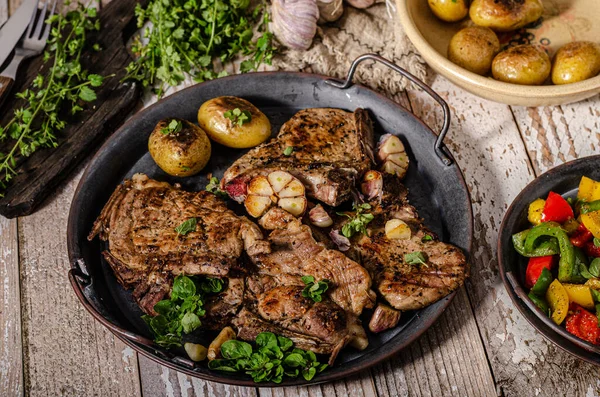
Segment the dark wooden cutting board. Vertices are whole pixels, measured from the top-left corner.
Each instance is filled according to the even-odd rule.
[[[75,168],[88,155],[120,126],[135,108],[141,95],[139,84],[120,82],[125,74],[125,68],[132,59],[125,46],[126,41],[136,32],[134,9],[137,2],[145,6],[146,0],[120,0],[110,2],[98,14],[101,25],[100,31],[89,34],[89,43],[100,43],[102,51],[97,52],[89,48],[82,53],[82,65],[91,72],[105,76],[116,74],[112,78],[106,79],[103,85],[97,89],[97,101],[84,106],[85,110],[69,120],[68,126],[58,134],[58,148],[39,150],[27,158],[19,158],[16,170],[18,174],[10,183],[4,197],[0,199],[0,214],[8,218],[31,214]],[[11,96],[0,110],[0,125],[5,125],[12,117],[14,110],[25,105],[25,101],[15,99],[14,94],[27,88],[38,73],[45,75],[50,71],[48,65],[43,65],[40,55],[22,66]],[[0,151],[4,151],[11,141],[0,144]]]

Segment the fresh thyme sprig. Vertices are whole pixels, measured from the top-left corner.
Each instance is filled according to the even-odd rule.
[[[138,58],[128,65],[126,78],[140,81],[144,87],[151,87],[158,96],[162,96],[168,86],[175,86],[183,82],[186,76],[192,76],[196,83],[228,75],[225,71],[218,73],[213,70],[212,63],[214,59],[226,62],[240,55],[249,57],[239,66],[242,72],[255,70],[263,63],[270,64],[274,50],[272,43],[273,36],[267,29],[269,19],[264,2],[250,11],[250,0],[170,0],[151,0],[146,8],[136,5],[137,27],[141,28],[149,22],[142,34],[134,39],[131,50]],[[256,42],[252,41],[255,27],[260,35]]]
[[[100,29],[96,8],[78,3],[76,8],[65,15],[59,14],[50,16],[45,22],[52,25],[47,49],[43,56],[44,63],[53,62],[48,77],[38,74],[30,87],[16,96],[27,101],[27,105],[15,110],[13,118],[4,126],[0,128],[0,142],[11,140],[8,151],[0,153],[0,198],[10,181],[16,174],[17,160],[19,156],[28,157],[38,149],[44,147],[58,147],[57,133],[65,128],[68,122],[64,119],[65,109],[70,109],[69,113],[73,115],[83,110],[82,103],[94,101],[97,97],[94,89],[103,83],[104,77],[96,74],[89,74],[80,63],[81,54],[86,44],[87,32]],[[71,1],[65,1],[65,5],[69,5]],[[93,49],[100,50],[95,45]]]

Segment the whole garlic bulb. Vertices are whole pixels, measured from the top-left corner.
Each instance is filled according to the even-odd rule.
[[[312,43],[313,38],[316,34],[317,24],[319,17],[319,9],[315,0],[273,0],[271,11],[273,24],[272,25],[274,34],[281,43],[287,47],[294,49],[308,49]]]
[[[367,8],[374,4],[376,0],[346,0],[350,5],[356,8],[362,9]]]
[[[321,23],[331,22],[335,21],[340,18],[344,11],[343,4],[343,0],[316,0],[319,11],[319,18],[318,22]]]

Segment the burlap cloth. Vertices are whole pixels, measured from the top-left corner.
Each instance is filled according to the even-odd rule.
[[[353,60],[360,55],[367,53],[376,53],[390,60],[422,80],[426,78],[426,67],[424,61],[414,48],[404,33],[393,9],[388,10],[385,3],[380,3],[363,10],[358,10],[346,4],[344,14],[338,21],[324,25],[320,25],[313,43],[307,51],[297,50],[284,50],[273,58],[273,67],[278,70],[297,71],[306,71],[341,78],[345,76]],[[389,95],[394,95],[407,86],[408,81],[396,73],[382,65],[374,67],[372,61],[365,61],[358,67],[355,80],[372,88],[380,90]]]

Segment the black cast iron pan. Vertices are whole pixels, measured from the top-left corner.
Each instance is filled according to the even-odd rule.
[[[452,243],[469,253],[472,237],[472,213],[469,195],[461,172],[442,142],[449,126],[449,110],[447,104],[427,86],[408,73],[383,58],[368,54],[360,57],[354,62],[345,82],[313,74],[282,72],[256,73],[227,77],[192,86],[162,100],[135,115],[108,140],[92,160],[80,182],[73,200],[68,223],[68,248],[72,268],[69,272],[71,283],[78,297],[89,312],[127,344],[140,353],[164,365],[190,375],[217,382],[248,386],[255,385],[249,377],[209,371],[204,363],[194,365],[182,351],[168,351],[154,345],[149,331],[140,317],[142,313],[128,292],[119,285],[109,266],[101,257],[102,243],[97,239],[89,243],[86,238],[94,221],[118,184],[135,173],[142,172],[155,179],[181,183],[185,189],[196,190],[204,189],[209,171],[221,178],[225,169],[244,152],[213,144],[211,161],[201,174],[187,178],[169,177],[155,165],[147,150],[147,138],[159,120],[169,117],[183,118],[195,122],[198,108],[205,100],[224,95],[238,96],[249,100],[269,117],[275,135],[283,123],[301,109],[312,107],[332,107],[350,110],[361,107],[369,111],[375,123],[376,138],[385,133],[397,134],[406,145],[411,162],[405,182],[410,191],[409,196],[428,226],[446,242]],[[358,372],[392,356],[418,338],[441,314],[453,298],[453,294],[422,310],[403,313],[399,325],[394,329],[378,334],[369,334],[370,346],[360,353],[349,347],[339,355],[336,364],[307,383],[303,379],[285,380],[281,385],[311,384],[335,380]],[[381,62],[407,77],[433,96],[444,108],[444,127],[439,137],[417,118],[401,106],[365,87],[351,84],[357,64],[368,59]],[[232,203],[233,210],[241,209]],[[273,384],[259,384],[263,386],[277,386]]]

